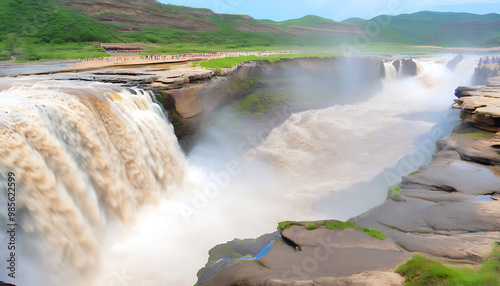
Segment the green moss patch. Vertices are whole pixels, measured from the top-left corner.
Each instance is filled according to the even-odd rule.
[[[324,223],[326,228],[332,230],[338,229],[342,230],[346,228],[360,229],[360,226],[355,223],[351,221],[341,222],[343,221],[325,221]]]
[[[199,66],[204,68],[208,68],[220,72],[220,69],[225,68],[230,68],[235,66],[241,63],[253,61],[260,61],[265,60],[273,63],[282,59],[291,58],[303,58],[312,57],[323,58],[328,57],[326,58],[336,57],[340,54],[277,54],[279,55],[258,56],[254,55],[244,56],[230,57],[214,59],[202,62],[194,63],[193,66]]]
[[[499,279],[500,277],[500,244],[496,243],[491,255],[484,260],[478,270],[474,270],[470,268],[462,268],[447,266],[436,260],[428,259],[419,253],[414,256],[404,264],[398,267],[395,272],[400,274],[406,278],[405,285],[412,286],[434,285],[438,286],[451,285],[489,285],[493,286],[500,285]]]
[[[327,220],[322,222],[306,223],[287,221],[282,222],[278,224],[278,229],[282,232],[287,229],[294,225],[303,227],[307,230],[313,230],[321,228],[325,228],[331,230],[342,230],[348,228],[350,228],[361,231],[371,236],[381,240],[385,240],[387,238],[380,230],[368,228],[359,225],[352,221]]]
[[[476,138],[484,138],[492,136],[494,133],[482,130],[477,130],[479,131],[474,132],[459,134],[452,134],[451,136],[465,135]]]
[[[388,198],[392,200],[398,201],[401,200],[401,192],[399,186],[395,185],[397,186],[391,186],[393,187],[389,188],[388,194]]]
[[[298,222],[288,221],[283,221],[285,222],[281,222],[277,225],[281,233],[282,232],[290,227],[295,225],[300,226],[304,226],[304,225]]]
[[[313,224],[311,224],[307,226],[304,228],[307,230],[312,230],[320,228],[320,226]]]
[[[233,104],[233,108],[239,111],[238,112],[242,114],[247,115],[254,117],[262,117],[266,113],[271,111],[281,106],[286,105],[288,100],[289,96],[286,89],[280,88],[258,88],[251,93],[243,99],[238,101]]]
[[[380,230],[376,229],[374,229],[363,227],[363,231],[371,236],[381,240],[385,240],[387,238]]]

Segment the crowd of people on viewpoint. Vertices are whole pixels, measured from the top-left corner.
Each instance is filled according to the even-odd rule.
[[[500,63],[500,57],[498,56],[490,56],[492,57],[486,56],[485,58],[481,57],[479,60],[478,65],[478,67],[484,66],[482,65],[493,64]]]
[[[136,55],[129,55],[106,57],[96,57],[79,59],[78,62],[89,62],[94,61],[114,63],[125,63],[134,61],[149,62],[158,62],[181,61],[185,61],[201,59],[209,59],[230,57],[247,56],[253,55],[258,56],[263,56],[285,54],[325,54],[342,53],[339,51],[322,51],[283,50],[279,51],[262,51],[240,52],[223,52],[201,53],[180,54],[168,55],[146,55],[142,56]]]

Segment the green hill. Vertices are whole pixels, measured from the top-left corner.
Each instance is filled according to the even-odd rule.
[[[467,13],[451,13],[424,11],[412,14],[404,14],[396,16],[381,15],[369,20],[364,20],[357,18],[353,18],[343,21],[343,23],[365,26],[369,22],[385,22],[390,19],[389,23],[374,40],[382,42],[403,43],[413,45],[433,45],[454,47],[455,46],[487,46],[498,45],[500,37],[499,23],[500,19],[500,15],[496,14],[479,15]]]
[[[280,22],[279,23],[280,26],[287,28],[290,26],[309,27],[314,28],[312,27],[316,27],[320,24],[329,23],[336,23],[335,21],[328,19],[312,15],[306,15],[306,16],[296,19],[287,20]]]
[[[4,40],[8,34],[12,33],[19,37],[28,39],[33,43],[57,41],[68,42],[102,41],[117,40],[116,35],[111,27],[106,23],[99,22],[89,16],[66,9],[62,9],[55,2],[40,0],[2,0],[0,7],[0,40]]]

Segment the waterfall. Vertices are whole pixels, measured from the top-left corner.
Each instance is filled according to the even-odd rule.
[[[182,184],[186,168],[186,162],[171,126],[167,121],[160,106],[154,103],[152,95],[139,89],[126,89],[104,84],[94,84],[64,81],[41,81],[27,86],[15,86],[0,92],[0,182],[1,186],[7,186],[5,175],[9,172],[15,173],[17,185],[17,212],[16,217],[19,229],[30,238],[30,243],[41,239],[40,255],[54,263],[54,267],[75,270],[79,273],[90,271],[100,264],[99,239],[109,219],[118,218],[126,224],[133,224],[137,210],[141,205],[158,203],[161,193],[167,194]],[[2,196],[0,202],[6,206]],[[0,220],[6,219],[1,213]]]
[[[296,209],[307,209],[304,205],[308,200],[311,204],[323,199],[333,192],[342,192],[359,183],[369,181],[381,173],[384,169],[394,167],[402,157],[418,149],[416,137],[428,133],[439,121],[440,117],[444,116],[454,98],[454,89],[460,84],[469,84],[473,71],[474,59],[468,59],[460,64],[456,72],[450,72],[442,58],[431,58],[415,61],[421,68],[421,73],[413,77],[399,77],[394,80],[385,80],[383,89],[371,99],[359,103],[347,105],[335,105],[324,109],[312,110],[292,114],[287,121],[273,130],[263,143],[252,151],[258,159],[266,161],[277,170],[281,171],[290,185],[287,189],[287,196],[302,205]],[[386,196],[379,196],[378,202],[367,200],[365,196],[356,199],[358,210],[352,204],[344,209],[330,209],[329,217],[347,219],[383,202]],[[385,65],[387,73],[386,79],[390,79],[392,68],[390,63]],[[374,192],[375,186],[364,191],[370,194]],[[381,193],[386,192],[388,186],[381,186]],[[416,170],[421,165],[415,164]],[[344,199],[351,195],[345,194]]]
[[[385,79],[388,80],[394,80],[396,77],[397,72],[395,67],[394,66],[391,62],[386,62],[385,64],[384,62],[385,72]]]

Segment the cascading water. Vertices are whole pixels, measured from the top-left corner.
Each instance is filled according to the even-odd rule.
[[[453,101],[455,88],[462,84],[469,84],[472,77],[475,60],[470,59],[460,64],[456,72],[447,69],[444,59],[418,59],[417,64],[421,66],[421,73],[414,77],[401,77],[396,80],[390,80],[392,74],[387,72],[383,90],[369,100],[357,104],[345,105],[337,105],[321,110],[308,111],[294,114],[281,126],[273,130],[266,140],[252,152],[260,159],[268,162],[282,173],[290,184],[286,197],[293,203],[301,203],[296,209],[308,209],[304,205],[309,205],[321,199],[333,191],[341,191],[347,189],[357,183],[371,180],[385,169],[396,165],[402,157],[418,149],[414,141],[419,135],[427,133],[435,126]],[[381,196],[375,201],[358,198],[358,206],[350,206],[351,211],[342,213],[332,211],[338,218],[347,219],[361,211],[366,210],[383,202],[385,197]],[[421,165],[415,165],[415,170]]]
[[[397,74],[396,68],[394,66],[391,62],[386,62],[384,63],[385,71],[385,75],[386,73],[385,80],[393,80],[396,78]]]
[[[100,259],[99,248],[100,236],[108,221],[116,216],[128,224],[133,224],[139,206],[157,203],[161,194],[166,193],[182,184],[186,167],[185,159],[179,147],[171,125],[167,123],[160,107],[152,101],[151,95],[141,90],[127,90],[106,85],[57,81],[43,81],[30,86],[16,86],[0,92],[0,170],[3,175],[13,171],[17,181],[17,217],[19,228],[30,244],[38,243],[38,253],[52,270],[58,268],[81,273],[98,270]],[[36,285],[28,277],[36,278],[35,271],[29,274],[20,266],[19,276],[24,285]],[[6,178],[1,177],[0,184],[7,187]],[[2,206],[8,203],[2,198]]]
[[[454,88],[460,84],[468,84],[473,71],[474,60],[466,60],[453,72],[436,59],[419,60],[421,71],[417,77],[396,77],[395,70],[386,64],[386,77],[383,90],[367,101],[296,113],[274,130],[261,145],[243,154],[228,154],[225,146],[217,149],[200,141],[186,164],[172,129],[148,93],[138,90],[128,90],[107,85],[56,81],[45,81],[8,88],[0,93],[0,176],[13,171],[19,179],[19,222],[28,241],[40,254],[24,253],[24,280],[16,280],[22,285],[127,285],[194,285],[197,271],[206,263],[208,250],[215,245],[237,238],[255,237],[274,230],[278,221],[292,219],[307,220],[326,219],[325,215],[312,207],[331,191],[340,193],[356,183],[368,181],[417,148],[414,142],[418,135],[428,132],[440,120],[426,116],[427,112],[443,114],[452,102]],[[348,208],[357,215],[385,199],[383,195],[367,202],[360,196]],[[59,271],[71,277],[70,268],[77,271],[82,279],[68,279],[55,275]],[[37,274],[49,256],[56,267]],[[330,218],[348,218],[351,213],[337,213]],[[6,186],[5,177],[0,177],[0,184]],[[253,146],[250,141],[236,144]]]

